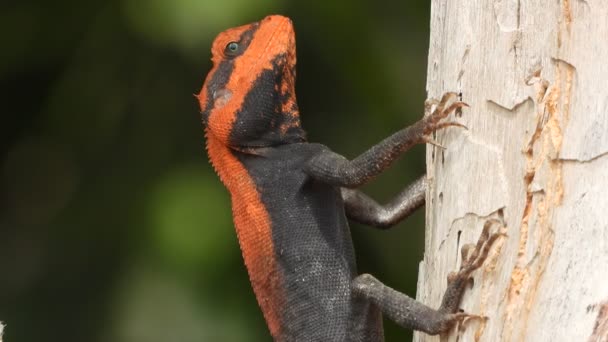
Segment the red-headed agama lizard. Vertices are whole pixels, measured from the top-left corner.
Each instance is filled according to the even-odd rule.
[[[294,29],[289,18],[273,14],[258,22],[226,30],[217,36],[211,48],[213,65],[198,96],[205,128],[206,146],[212,164],[231,196],[233,219],[244,260],[254,292],[271,334],[276,341],[383,341],[382,313],[404,327],[436,335],[444,332],[471,315],[459,311],[459,303],[471,273],[481,265],[497,235],[490,235],[486,228],[470,257],[463,260],[460,270],[451,275],[440,308],[435,310],[385,285],[369,274],[358,275],[347,218],[376,227],[390,227],[424,204],[426,183],[424,177],[405,189],[384,207],[356,189],[378,175],[415,144],[432,142],[429,137],[436,130],[461,124],[444,120],[451,113],[467,104],[453,101],[455,94],[449,93],[435,103],[434,110],[411,126],[401,129],[352,160],[348,160],[323,145],[307,142],[300,121],[295,92],[296,57]]]

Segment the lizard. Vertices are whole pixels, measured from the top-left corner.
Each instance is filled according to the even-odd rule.
[[[438,101],[431,102],[429,113],[413,124],[394,133],[354,159],[349,160],[321,144],[308,142],[301,124],[295,91],[296,63],[295,32],[290,18],[271,14],[260,21],[222,31],[212,43],[212,67],[197,95],[210,162],[230,194],[234,225],[251,285],[272,337],[277,341],[383,341],[382,313],[403,327],[431,334],[444,333],[467,318],[478,317],[459,311],[459,304],[472,272],[481,266],[498,234],[489,234],[486,226],[471,256],[463,259],[460,269],[448,276],[448,285],[439,308],[433,309],[387,286],[369,274],[358,275],[348,219],[381,228],[393,226],[425,203],[426,176],[422,176],[384,206],[356,188],[376,177],[415,144],[433,143],[430,135],[436,131],[461,124],[445,119],[454,111],[468,105],[455,99],[457,94],[447,93]]]

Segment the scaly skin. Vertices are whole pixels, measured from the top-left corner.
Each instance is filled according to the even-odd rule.
[[[212,46],[213,66],[198,96],[210,160],[231,196],[234,223],[251,284],[272,336],[278,341],[383,341],[381,311],[404,327],[436,334],[444,332],[469,315],[456,312],[471,272],[482,264],[497,235],[483,235],[475,253],[475,262],[465,264],[459,272],[452,276],[441,309],[434,310],[386,286],[370,275],[358,275],[347,217],[371,225],[384,228],[394,225],[424,203],[425,179],[421,179],[401,193],[387,205],[382,206],[356,189],[386,169],[402,154],[416,144],[432,142],[429,135],[437,130],[462,124],[445,120],[449,114],[467,105],[461,102],[453,102],[455,94],[449,93],[433,104],[435,109],[413,125],[400,130],[351,161],[321,145],[307,142],[300,121],[295,92],[295,37],[291,20],[274,14],[258,22],[227,30],[218,35]]]

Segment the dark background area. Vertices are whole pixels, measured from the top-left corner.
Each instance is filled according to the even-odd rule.
[[[277,13],[290,16],[295,23],[298,45],[298,98],[304,127],[311,141],[320,142],[351,158],[422,115],[428,45],[429,4],[425,1],[398,1],[322,0],[318,1],[184,0],[113,0],[93,2],[65,1],[5,1],[0,6],[0,89],[2,120],[0,124],[0,320],[7,324],[4,341],[270,341],[269,335],[250,288],[231,221],[228,195],[207,161],[197,104],[193,95],[199,91],[210,64],[210,44],[219,31]],[[414,296],[423,243],[423,211],[388,232],[352,225],[360,272],[371,272],[391,286]],[[365,190],[383,202],[424,172],[424,146],[417,147]],[[411,333],[386,322],[387,341],[408,340]]]

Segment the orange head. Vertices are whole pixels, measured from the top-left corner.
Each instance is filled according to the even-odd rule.
[[[258,22],[226,30],[218,35],[212,45],[212,54],[213,68],[209,73],[198,97],[207,135],[211,135],[225,145],[234,148],[255,148],[304,141],[305,134],[300,125],[299,113],[295,95],[295,70],[296,60],[294,31],[290,18],[272,14]]]

